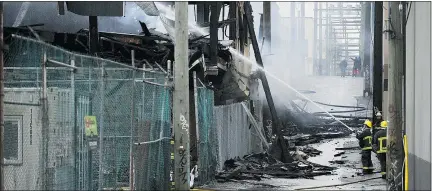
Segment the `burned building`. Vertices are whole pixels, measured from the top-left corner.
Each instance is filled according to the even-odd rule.
[[[6,2],[5,7],[5,34],[6,44],[9,35],[16,34],[37,38],[54,45],[62,47],[74,52],[95,54],[99,57],[125,63],[131,63],[131,50],[135,50],[136,64],[140,67],[145,67],[157,70],[167,71],[167,60],[174,60],[173,56],[174,48],[170,34],[164,34],[147,26],[155,26],[161,17],[165,28],[173,28],[173,20],[167,17],[148,16],[143,9],[138,9],[146,4],[138,5],[132,2],[120,3],[125,10],[124,17],[97,17],[98,38],[97,51],[92,52],[89,28],[93,23],[89,22],[89,17],[76,14],[70,11],[86,14],[96,10],[79,10],[91,5],[79,6],[79,3],[67,2],[65,7],[73,10],[65,11],[60,16],[57,2],[41,2],[37,3],[27,2]],[[231,45],[244,47],[247,40],[238,33],[243,31],[242,27],[237,27],[237,31],[231,26],[240,26],[235,18],[238,13],[230,13],[227,19],[220,21],[216,17],[216,25],[210,25],[210,3],[195,3],[198,8],[203,7],[208,13],[207,17],[203,15],[204,21],[197,21],[201,28],[210,28],[210,35],[191,32],[189,41],[190,55],[190,70],[195,71],[202,82],[215,90],[215,103],[224,104],[227,100],[244,101],[248,95],[248,82],[247,77],[251,67],[235,64],[233,58],[226,47]],[[227,34],[227,28],[234,34],[230,34],[228,39],[223,41],[219,40],[218,33]],[[225,14],[225,6],[219,5],[218,9]],[[112,8],[111,13],[119,15],[119,11]],[[143,18],[146,22],[136,19]],[[167,1],[164,5],[170,5]]]
[[[173,61],[175,67],[174,52],[174,44],[172,32],[174,22],[172,18],[159,14],[154,3],[150,2],[133,3],[115,2],[102,4],[95,2],[68,2],[61,4],[54,2],[6,2],[4,8],[6,55],[5,60],[7,88],[18,88],[9,90],[8,99],[24,91],[23,87],[30,88],[28,95],[38,95],[40,91],[40,64],[45,50],[49,59],[60,61],[67,63],[75,57],[81,71],[88,65],[96,68],[99,60],[124,64],[120,67],[110,68],[108,75],[118,81],[105,84],[106,93],[97,93],[100,97],[93,100],[95,94],[75,96],[75,102],[67,98],[71,103],[59,103],[83,108],[67,108],[67,113],[72,113],[76,120],[67,121],[71,126],[65,126],[62,120],[52,120],[60,130],[67,129],[67,142],[55,145],[56,151],[50,151],[49,160],[39,159],[32,161],[24,154],[22,161],[34,166],[45,161],[51,162],[47,167],[41,166],[28,176],[37,177],[44,170],[48,170],[46,179],[63,183],[72,178],[76,178],[74,185],[48,185],[41,180],[27,181],[28,185],[20,186],[19,177],[27,167],[23,167],[19,170],[8,168],[8,184],[10,189],[37,189],[41,188],[60,189],[94,189],[101,185],[105,187],[124,186],[128,185],[130,176],[129,151],[130,126],[121,123],[132,118],[130,102],[131,90],[123,82],[131,79],[127,70],[138,68],[142,71],[156,72],[164,74],[169,73],[171,68],[169,61]],[[242,20],[241,2],[211,4],[194,2],[190,7],[196,6],[202,20],[197,21],[200,28],[209,29],[211,34],[191,31],[189,41],[190,92],[193,92],[193,73],[196,72],[200,84],[214,93],[214,105],[220,105],[243,101],[249,98],[249,75],[251,66],[235,59],[227,47],[234,47],[247,56],[249,43],[246,25]],[[91,155],[76,145],[86,144],[80,132],[71,132],[72,128],[83,129],[83,118],[89,110],[99,112],[107,116],[105,120],[99,119],[106,122],[104,140],[104,148],[111,147],[111,150],[102,151],[110,157],[105,157],[104,162],[114,165],[101,168],[97,162],[100,155],[95,152]],[[85,74],[93,78],[93,74],[81,73],[72,81],[69,71],[53,70],[49,71],[49,89],[70,92],[71,88],[81,86],[79,81]],[[153,101],[159,104],[159,108],[151,108],[142,103],[136,105],[138,112],[144,116],[152,110],[163,108],[169,111],[170,103],[169,93],[153,88],[156,93],[164,92],[162,98],[153,93]],[[152,125],[165,130],[171,128],[170,116],[163,119],[155,119]],[[26,145],[17,149],[25,152],[32,148],[39,157],[46,146],[38,142],[30,148]],[[41,132],[44,126],[38,112],[38,119],[33,133],[40,133],[34,139],[42,139]],[[191,117],[191,143],[193,162],[198,157],[193,150],[195,143],[193,129],[195,117]],[[10,128],[18,125],[21,129],[29,123],[28,119],[13,119]],[[97,169],[104,169],[105,180],[97,184]],[[95,79],[88,79],[90,90],[98,91],[98,85]],[[28,132],[16,132],[23,135],[21,142],[29,143]],[[210,12],[220,12],[225,15],[221,21],[217,15],[212,16]],[[137,132],[138,135],[146,134],[147,142],[153,134],[146,132]],[[32,65],[36,69],[25,72],[19,70]],[[90,7],[104,7],[106,11],[87,9]],[[49,139],[62,141],[62,138],[54,134]],[[143,120],[136,123],[148,128],[147,121]],[[10,113],[13,115],[34,116],[27,113]],[[7,107],[11,111],[16,109],[15,102]],[[158,153],[169,154],[164,146]],[[125,102],[123,107],[107,103],[118,103]],[[166,2],[161,7],[170,7],[170,3]],[[192,103],[190,115],[195,115]],[[60,155],[65,147],[73,150],[64,149],[67,154]],[[109,112],[99,108],[105,103],[105,107]],[[164,83],[163,76],[161,78],[159,85]],[[64,80],[61,84],[52,82]],[[35,106],[39,111],[42,105]],[[159,30],[161,25],[166,31]],[[82,113],[73,113],[82,109]],[[86,182],[80,178],[92,180]],[[93,55],[88,60],[86,55]],[[99,75],[101,82],[104,75]],[[155,151],[158,147],[148,149]],[[54,112],[47,115],[58,115]],[[70,82],[78,83],[70,86]],[[56,107],[54,103],[48,107]],[[90,162],[86,164],[87,157]],[[144,151],[149,155],[150,151]]]

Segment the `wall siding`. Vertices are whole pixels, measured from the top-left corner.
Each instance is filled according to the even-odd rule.
[[[406,70],[406,122],[408,142],[409,160],[409,190],[431,190],[431,139],[431,118],[432,114],[431,109],[432,72],[431,61],[431,8],[430,2],[413,2],[407,25]]]

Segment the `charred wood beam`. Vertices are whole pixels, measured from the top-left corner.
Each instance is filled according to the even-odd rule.
[[[221,3],[219,2],[212,2],[211,7],[210,27],[210,51],[211,49],[210,56],[210,65],[212,66],[216,66],[217,64],[217,53],[218,47],[217,49],[218,41],[218,32],[219,28],[218,28],[220,12],[221,10]]]
[[[88,47],[83,43],[79,40],[78,35],[76,39],[75,37],[75,42],[83,47],[86,51],[87,53],[89,51]]]
[[[33,28],[29,26],[26,27],[32,32],[32,34],[37,38],[35,39],[41,40],[41,39],[37,32],[33,30]]]
[[[138,35],[134,35],[121,33],[105,32],[99,32],[99,35],[102,35],[112,37],[118,37],[131,38],[141,40],[147,40],[149,41],[154,40],[158,40],[171,42],[171,39],[167,37],[165,37],[154,35],[150,36]],[[81,29],[81,30],[76,33],[78,34],[85,35],[89,32],[88,31],[87,29]]]
[[[137,53],[137,59],[147,58],[152,63],[157,62],[165,67],[166,61],[172,57],[172,50],[169,54],[170,47],[169,44],[163,44],[159,43],[155,45],[149,45],[145,42],[144,45],[136,45],[133,43],[129,43],[117,40],[123,38],[123,37],[140,39],[135,35],[130,35],[118,34],[116,37],[115,33],[99,33],[99,43],[98,56],[104,58],[126,63],[130,63],[130,50],[134,49]],[[41,39],[46,41],[56,46],[58,46],[74,52],[89,53],[89,44],[88,30],[82,31],[81,33],[77,34],[57,33],[48,31],[34,30],[40,35]],[[13,27],[5,27],[5,38],[10,40],[12,34],[16,34],[34,38],[34,36],[27,26],[17,28]],[[44,36],[54,36],[48,38]],[[137,65],[141,66],[138,62]]]
[[[232,40],[236,40],[237,38],[237,2],[235,1],[233,1],[229,3],[229,19],[234,19],[235,21],[236,22],[232,22],[229,27],[229,39]]]
[[[97,16],[89,16],[89,30],[90,28],[89,36],[89,40],[90,54],[94,54],[98,52],[99,40],[98,25],[98,21]]]
[[[145,48],[129,44],[124,43],[120,41],[117,41],[108,37],[101,37],[101,40],[105,40],[106,41],[123,45],[123,46],[133,48],[142,51],[146,54],[153,56],[165,56],[167,52],[168,51],[163,51],[155,52]]]
[[[294,160],[290,155],[288,150],[288,146],[283,137],[281,131],[282,126],[277,114],[274,104],[270,89],[268,83],[265,73],[261,71],[261,79],[270,111],[271,113],[273,122],[276,126],[277,142],[279,142],[281,151],[281,156],[276,158],[281,158],[281,162],[290,162]],[[256,36],[253,25],[252,12],[252,8],[249,2],[245,2],[244,6],[246,22],[248,26],[250,37],[252,44],[256,60],[259,65],[263,68],[263,63]]]
[[[65,2],[63,1],[58,1],[58,7],[59,15],[65,15]]]
[[[203,19],[205,22],[209,22],[210,16],[210,6],[208,5],[211,5],[207,2],[205,2],[204,5],[204,10]]]
[[[240,45],[240,52],[244,53],[244,46],[247,41],[248,37],[247,26],[246,18],[238,8],[237,13],[238,11],[238,15],[242,15],[242,17],[238,19],[239,23],[238,28],[239,26],[239,37],[238,37]]]
[[[208,35],[210,34],[206,35],[205,35],[192,39],[189,40],[189,43],[192,43],[205,38],[211,35]]]
[[[142,29],[142,33],[143,32],[145,36],[151,36],[151,34],[148,28],[144,22],[139,21],[139,23]]]
[[[218,28],[223,28],[231,24],[231,23],[235,23],[236,21],[236,20],[234,17],[233,19],[229,19],[220,21],[218,21]],[[205,23],[204,23],[201,25],[199,26],[205,27],[209,27],[210,25],[211,24],[207,22]]]
[[[209,3],[205,2],[197,2],[197,24],[202,27],[204,23],[208,23],[209,21]]]

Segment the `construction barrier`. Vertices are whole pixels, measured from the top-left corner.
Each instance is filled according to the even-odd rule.
[[[169,175],[170,146],[171,128],[171,89],[165,85],[168,78],[165,73],[138,69],[129,64],[120,63],[100,58],[74,53],[37,40],[19,36],[13,36],[5,55],[5,151],[4,181],[6,190],[91,190],[118,189],[131,186],[131,181],[134,189],[149,190],[169,190]]]

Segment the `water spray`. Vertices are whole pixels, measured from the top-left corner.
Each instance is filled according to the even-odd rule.
[[[352,132],[354,131],[353,129],[341,121],[339,120],[333,115],[309,98],[288,84],[260,66],[254,61],[238,52],[238,51],[231,47],[228,48],[228,49],[230,53],[239,59],[240,59],[245,63],[247,63],[253,66],[255,66],[261,71],[265,73],[287,87],[288,88],[298,94],[302,97],[310,102],[328,115],[348,129]],[[198,26],[194,23],[189,22],[188,27],[189,25],[189,28],[199,33],[203,36],[209,35],[207,31],[203,30],[202,28]],[[168,7],[161,4],[158,4],[158,8],[163,10],[162,14],[166,15],[167,14],[174,15],[174,14],[173,10]],[[173,17],[169,17],[174,20],[175,18]]]
[[[260,71],[264,72],[271,77],[275,79],[279,82],[287,87],[296,93],[316,106],[330,116],[347,128],[351,131],[353,131],[353,129],[338,119],[326,110],[319,105],[303,94],[301,93],[290,85],[285,82],[269,72],[255,62],[246,57],[238,52],[234,49],[230,47],[229,49],[230,53],[239,58],[245,61],[247,61],[247,63],[255,65]]]

